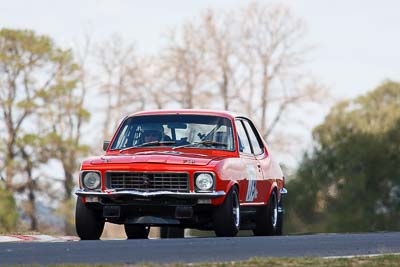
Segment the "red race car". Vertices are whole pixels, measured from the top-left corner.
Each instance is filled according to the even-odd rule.
[[[279,165],[274,159],[254,125],[248,118],[227,112],[198,110],[167,110],[135,113],[123,119],[111,141],[105,141],[103,147],[106,155],[85,159],[81,165],[76,213],[76,231],[82,240],[100,239],[105,222],[124,224],[128,239],[147,238],[150,226],[161,226],[163,236],[183,236],[183,228],[193,228],[204,230],[214,230],[217,236],[235,236],[240,229],[253,230],[254,235],[281,235],[283,219],[282,196],[288,191],[284,188],[285,180]]]

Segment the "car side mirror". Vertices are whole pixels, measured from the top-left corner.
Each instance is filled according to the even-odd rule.
[[[103,151],[107,151],[107,149],[110,143],[110,141],[104,141],[103,144]]]

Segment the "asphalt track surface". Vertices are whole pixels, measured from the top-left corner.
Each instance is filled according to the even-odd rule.
[[[392,232],[388,233],[350,234],[327,234],[292,236],[256,237],[214,238],[157,239],[147,240],[116,240],[94,241],[46,242],[18,242],[0,243],[0,265],[31,264],[92,263],[114,263],[129,264],[146,262],[159,263],[170,263],[179,262],[184,263],[207,262],[220,262],[244,260],[257,256],[262,257],[316,257],[338,256],[400,253],[400,232]]]

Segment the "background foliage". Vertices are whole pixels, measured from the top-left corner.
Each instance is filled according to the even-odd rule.
[[[389,80],[368,94],[355,99],[338,103],[331,111],[322,124],[315,128],[313,133],[315,144],[311,151],[305,155],[300,165],[295,178],[289,183],[288,212],[290,223],[287,228],[287,232],[345,232],[395,230],[400,229],[400,93],[400,84]]]
[[[20,204],[22,216],[29,220],[29,230],[40,230],[40,223],[44,227],[48,226],[48,219],[38,215],[38,208],[49,202],[53,209],[58,206],[53,200],[69,202],[73,199],[72,192],[75,184],[74,175],[79,165],[79,157],[89,150],[80,141],[82,123],[87,122],[90,115],[83,107],[83,99],[85,95],[85,90],[80,79],[81,67],[75,63],[73,54],[70,49],[62,49],[55,44],[50,37],[38,34],[29,30],[0,29],[0,127],[0,147],[1,155],[0,168],[3,186],[9,195],[4,200],[4,205],[9,206],[8,210],[12,209],[15,203],[9,201],[9,197],[18,197]],[[61,185],[50,169],[46,168],[51,160],[59,162],[64,176]],[[64,219],[66,233],[71,234],[74,230],[66,215]],[[13,213],[9,215],[14,219]]]
[[[6,190],[2,187],[0,185],[0,232],[8,232],[15,231],[18,217],[16,208],[16,204],[12,194],[12,192]]]

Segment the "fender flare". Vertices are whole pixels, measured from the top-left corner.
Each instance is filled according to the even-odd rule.
[[[233,186],[237,186],[237,187],[239,191],[239,185],[237,181],[232,181],[232,180],[227,184],[226,189],[225,193],[226,192],[229,192],[230,190]]]
[[[275,180],[271,185],[271,186],[268,193],[265,197],[264,203],[268,203],[270,195],[271,195],[272,191],[276,190],[276,193],[279,200],[280,202],[280,194],[278,188],[277,182]]]
[[[212,200],[212,204],[215,205],[219,205],[223,203],[227,194],[231,189],[233,186],[237,186],[239,194],[240,197],[239,185],[240,184],[236,181],[231,180],[226,186],[225,189],[226,195],[222,197],[215,199]]]

